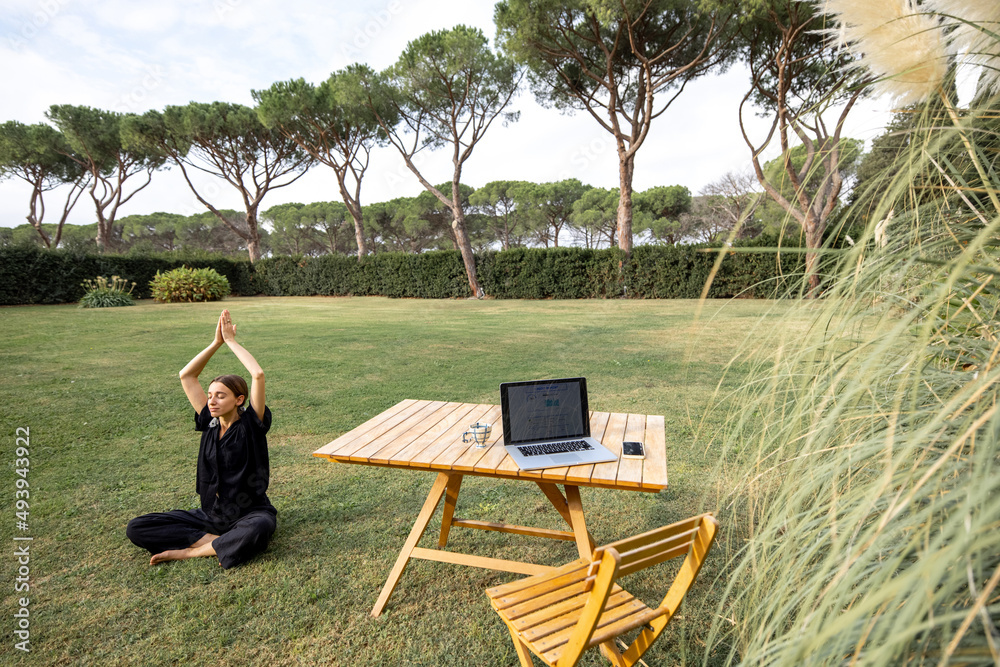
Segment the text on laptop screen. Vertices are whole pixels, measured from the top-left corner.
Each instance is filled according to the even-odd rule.
[[[574,437],[585,434],[584,415],[579,382],[560,382],[562,383],[516,385],[508,387],[507,393],[510,416],[511,440],[515,442]]]

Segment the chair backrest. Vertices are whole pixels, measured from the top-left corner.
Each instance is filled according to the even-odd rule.
[[[717,522],[710,514],[703,514],[666,526],[601,546],[595,549],[591,560],[597,562],[601,560],[605,549],[614,548],[619,555],[618,577],[621,577],[680,556],[686,555],[699,538],[705,539],[705,532],[711,532],[709,539],[713,539]],[[703,547],[706,553],[711,542]]]
[[[597,620],[592,618],[581,618],[578,630],[575,634],[587,644],[594,645],[639,627],[645,627],[621,657],[624,665],[634,665],[664,630],[696,578],[714,541],[718,526],[716,519],[710,514],[702,514],[679,522],[598,547],[593,554],[591,567],[598,566],[588,607],[603,607],[610,589],[599,585],[610,574],[613,582],[621,577],[680,556],[687,556],[660,605],[644,614],[636,615],[627,625],[615,624],[602,631],[592,627],[588,631],[581,626]],[[575,658],[565,660],[566,664],[575,664]]]
[[[618,665],[633,666],[663,631],[694,581],[713,543],[718,524],[708,513],[596,548],[591,559],[579,559],[552,571],[487,590],[493,605],[511,629],[522,665],[531,665],[529,648],[551,665],[572,667],[589,647],[598,646]],[[684,560],[659,606],[651,608],[615,584],[620,577],[682,555]],[[643,629],[623,655],[615,645],[615,638],[638,628]]]

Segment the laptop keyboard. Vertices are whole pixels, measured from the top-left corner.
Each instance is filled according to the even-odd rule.
[[[526,445],[517,447],[521,454],[528,457],[532,456],[557,454],[578,451],[593,450],[593,447],[583,440],[573,440],[539,445]]]

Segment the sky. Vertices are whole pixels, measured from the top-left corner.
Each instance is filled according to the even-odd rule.
[[[378,71],[393,64],[408,42],[423,34],[461,24],[477,27],[494,43],[493,0],[284,0],[161,0],[155,4],[121,0],[0,0],[0,68],[5,94],[0,101],[0,122],[15,120],[28,124],[46,122],[45,112],[52,104],[70,104],[135,113],[188,103],[221,101],[253,105],[251,90],[268,88],[272,83],[300,77],[316,84],[350,63],[365,62]],[[657,185],[685,185],[694,194],[726,173],[749,168],[749,151],[740,132],[737,109],[748,84],[746,72],[736,67],[723,74],[704,77],[690,84],[653,126],[635,161],[634,190],[641,191]],[[569,115],[538,105],[527,87],[509,108],[521,111],[519,122],[492,126],[464,168],[462,182],[475,188],[495,180],[555,181],[573,177],[591,186],[618,187],[618,163],[612,139],[585,111]],[[121,207],[119,216],[163,211],[189,215],[205,211],[175,168],[155,173],[150,185]],[[419,194],[422,188],[392,147],[377,150],[362,185],[363,204]],[[320,164],[290,186],[268,192],[261,209],[288,202],[340,201],[333,173]],[[878,135],[890,116],[889,105],[878,100],[861,104],[851,112],[845,135],[868,140]],[[31,188],[17,178],[0,182],[0,227],[24,224]],[[242,209],[238,193],[222,181],[204,175],[198,185],[218,207]],[[424,155],[420,166],[433,184],[449,181],[453,170],[446,149]],[[94,222],[93,203],[84,194],[68,220],[74,225]],[[768,123],[751,115],[751,132],[757,139],[766,136]],[[47,206],[56,207],[58,189]]]

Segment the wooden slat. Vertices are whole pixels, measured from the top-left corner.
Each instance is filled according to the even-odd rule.
[[[592,593],[588,591],[573,592],[567,591],[565,596],[554,602],[543,607],[522,615],[516,618],[510,618],[505,612],[501,613],[506,621],[527,639],[535,640],[545,633],[522,634],[540,626],[549,623],[554,619],[563,618],[583,608]],[[559,629],[564,626],[556,626],[552,631]]]
[[[455,406],[441,401],[425,402],[418,410],[376,437],[366,438],[367,442],[351,454],[352,458],[372,460],[379,451],[397,441],[411,442],[444,416],[455,410]]]
[[[640,601],[634,598],[625,604],[609,609],[605,609],[596,626],[595,635],[603,628],[642,612],[649,608]],[[571,626],[549,634],[532,643],[534,648],[540,653],[546,653],[565,644],[569,639],[575,629]]]
[[[666,489],[668,485],[667,467],[665,445],[664,417],[660,415],[649,415],[646,419],[645,442],[646,457],[643,463],[643,487],[648,488]]]
[[[468,415],[469,419],[455,424],[448,429],[442,432],[430,443],[418,453],[410,457],[408,465],[416,468],[442,470],[450,470],[450,463],[460,449],[469,446],[461,442],[463,433],[468,431],[470,425],[477,422],[485,421],[496,407],[479,403]],[[443,453],[445,456],[441,463],[437,462]]]
[[[582,609],[590,594],[586,592],[566,598],[562,601],[545,608],[537,610],[514,619],[505,616],[511,625],[520,631],[542,624],[553,618],[566,614],[572,611]],[[629,601],[634,597],[629,592],[622,589],[614,584],[606,606],[614,607]]]
[[[391,419],[400,412],[420,402],[412,399],[406,399],[393,406],[337,438],[314,452],[313,456],[322,457],[339,456],[348,455],[362,445],[357,445],[357,441],[379,425]],[[346,449],[346,454],[341,451]]]
[[[635,560],[626,567],[622,568],[620,572],[621,577],[632,573],[675,558],[685,556],[689,553],[691,545],[691,541],[681,544],[671,549],[661,550],[657,550],[645,558]]]
[[[591,594],[581,594],[528,616],[523,617],[512,623],[521,633],[524,638],[533,642],[559,631],[573,627],[579,619],[579,613],[586,603]],[[620,589],[610,595],[604,607],[605,613],[630,603],[634,600],[634,596],[626,591]]]
[[[490,522],[462,519],[453,519],[450,524],[454,527],[459,527],[539,537],[569,541],[575,541],[575,536],[573,532],[517,525],[500,522]]]
[[[369,457],[369,463],[381,465],[389,465],[401,451],[407,448],[419,438],[423,442],[429,442],[453,426],[467,421],[470,413],[477,408],[477,404],[463,404],[449,403],[438,411],[441,415],[439,419],[415,438],[401,438],[381,448]],[[448,408],[452,408],[450,412],[444,413]]]
[[[640,459],[632,459],[620,458],[617,481],[624,487],[642,487],[644,461]],[[628,414],[623,441],[635,441],[644,442],[646,429],[646,415]],[[621,446],[622,442],[617,444]]]
[[[495,470],[500,473],[509,475],[520,476],[526,479],[541,479],[541,474],[533,471],[524,471],[519,468],[512,458],[508,456],[505,451],[503,458],[496,462]]]
[[[643,533],[625,538],[603,545],[602,548],[613,548],[621,554],[626,554],[641,547],[658,542],[672,536],[688,533],[698,527],[704,515],[698,515],[674,523],[669,525],[647,531]]]
[[[622,634],[643,626],[655,619],[669,613],[665,608],[649,608],[643,605],[641,609],[637,609],[632,613],[613,622],[598,628],[591,637],[590,646],[594,646],[617,637]]]
[[[474,423],[483,422],[491,425],[492,429],[485,447],[477,447],[475,442],[463,443],[461,434],[453,446],[441,452],[431,463],[430,467],[464,471],[472,471],[477,463],[484,457],[489,449],[502,439],[502,425],[500,421],[500,407],[492,406],[487,413],[475,422],[470,421],[466,425],[466,429]]]
[[[547,566],[523,562],[477,556],[455,552],[415,547],[409,557],[447,563],[529,575],[535,575],[549,571],[554,568]]]
[[[496,608],[504,610],[507,618],[517,618],[559,601],[569,596],[588,591],[592,583],[587,574],[590,563],[583,563],[576,569],[568,572],[558,568],[529,588],[505,593],[506,594],[491,597]]]
[[[507,477],[516,476],[517,468],[505,451],[501,424],[498,440],[488,449],[486,453],[474,466],[472,472],[475,474],[479,474],[491,476],[499,473],[502,465],[507,461],[513,466],[514,470],[506,475]],[[496,424],[493,429],[496,430]]]
[[[546,611],[554,605],[558,605],[581,596],[585,599],[590,596],[593,586],[593,580],[581,580],[558,587],[543,594],[539,591],[538,595],[525,599],[517,604],[509,606],[502,610],[498,609],[505,618],[513,624],[519,619]],[[618,592],[619,588],[612,592]]]
[[[647,561],[651,558],[655,557],[657,553],[685,549],[690,546],[697,532],[697,528],[693,528],[677,534],[664,535],[662,539],[632,549],[623,553],[619,551],[622,567],[629,566],[633,563]]]
[[[418,438],[409,445],[393,455],[390,459],[388,465],[392,466],[429,469],[431,461],[444,449],[454,444],[456,438],[460,441],[462,432],[468,429],[468,423],[473,423],[488,412],[490,406],[482,405],[475,405],[467,415],[467,420],[457,421],[444,430],[429,432]]]
[[[624,438],[628,414],[618,413],[612,413],[609,419],[608,425],[601,443],[617,456],[621,455],[621,444]],[[619,461],[612,461],[604,463],[595,464],[591,477],[591,481],[604,481],[617,485]]]
[[[538,578],[527,578],[510,582],[486,589],[487,596],[493,601],[522,590],[530,588],[538,582]],[[589,561],[583,559],[579,559],[555,568],[545,575],[548,577],[554,577],[589,565]]]
[[[588,646],[592,647],[614,639],[630,629],[638,628],[663,615],[666,611],[656,608],[650,609],[637,600],[629,608],[630,613],[623,618],[598,627],[591,637]],[[550,664],[556,664],[565,648],[568,637],[565,632],[556,637],[548,638],[558,645],[548,650],[540,652]]]

